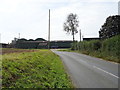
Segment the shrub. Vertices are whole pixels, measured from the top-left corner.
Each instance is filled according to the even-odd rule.
[[[77,42],[72,45],[72,49],[75,50],[77,50],[83,53],[95,56],[104,58],[110,60],[118,62],[120,62],[120,35],[116,35],[118,36],[115,36],[111,38],[104,40],[95,40],[87,41]]]

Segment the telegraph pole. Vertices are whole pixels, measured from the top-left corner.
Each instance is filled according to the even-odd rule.
[[[18,39],[20,39],[20,32],[19,35]]]
[[[48,49],[50,49],[50,8],[49,10],[49,18],[48,31]]]
[[[80,33],[80,43],[81,41],[81,30],[79,31]]]

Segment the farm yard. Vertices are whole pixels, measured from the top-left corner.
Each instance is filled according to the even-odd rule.
[[[46,49],[35,49],[37,50],[31,49],[2,49],[3,52],[1,56],[2,56],[2,88],[73,88],[73,86],[69,78],[64,69],[62,62],[58,56],[51,51]]]

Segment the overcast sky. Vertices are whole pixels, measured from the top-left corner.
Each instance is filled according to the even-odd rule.
[[[48,10],[51,9],[51,40],[72,40],[72,36],[65,33],[67,32],[63,31],[63,24],[66,20],[68,14],[71,13],[77,14],[79,19],[79,26],[78,30],[81,29],[82,31],[82,35],[85,37],[99,37],[99,33],[98,32],[100,29],[101,25],[103,25],[107,17],[113,15],[117,15],[118,13],[118,1],[120,0],[0,0],[0,24],[1,42],[4,43],[10,43],[14,38],[14,37],[18,38],[18,33],[20,33],[20,37],[23,38],[30,39],[43,38],[47,40],[48,38]],[[79,40],[79,32],[75,37],[76,40]]]

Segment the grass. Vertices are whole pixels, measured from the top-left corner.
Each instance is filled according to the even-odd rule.
[[[94,52],[82,51],[76,50],[64,49],[60,49],[57,51],[61,51],[72,52],[80,53],[88,55],[95,57],[100,58],[104,60],[113,62],[120,63],[120,62],[119,58],[113,56],[109,56],[105,54],[98,52]]]
[[[2,54],[1,56],[2,52],[2,49],[0,47],[0,90],[1,90],[2,82]]]
[[[9,48],[1,48],[0,50],[2,50],[2,53],[0,54],[4,54],[15,53],[28,52],[33,52],[38,50],[32,49],[21,49]]]
[[[76,51],[80,53],[81,53],[95,57],[100,58],[104,60],[113,62],[120,63],[120,62],[119,58],[115,57],[111,55],[111,56],[105,54],[107,53],[101,53],[96,51],[94,52],[81,51]]]
[[[57,49],[57,51],[64,51],[71,52],[73,50],[67,49]]]
[[[3,57],[2,62],[2,88],[73,88],[73,86],[65,71],[62,63],[59,57],[51,51],[49,50],[36,50],[38,51],[30,52],[12,53],[8,54],[4,54],[2,57]]]

